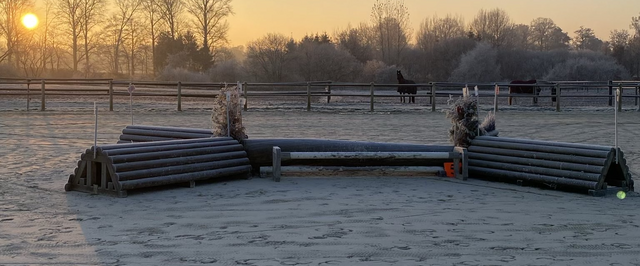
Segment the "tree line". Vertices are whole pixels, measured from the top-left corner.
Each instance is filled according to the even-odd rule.
[[[256,81],[269,82],[321,80],[394,83],[396,70],[401,68],[407,77],[420,82],[439,81],[475,82],[523,79],[568,80],[614,80],[638,78],[640,74],[640,16],[631,18],[629,29],[612,30],[608,41],[599,39],[591,28],[582,26],[569,34],[554,23],[551,18],[537,17],[528,24],[516,24],[503,9],[480,10],[471,21],[455,15],[425,17],[417,30],[411,29],[408,9],[402,0],[377,0],[371,8],[370,20],[329,33],[309,34],[298,40],[276,33],[269,33],[240,47],[229,47],[227,34],[229,27],[226,18],[233,14],[231,0],[48,0],[40,13],[41,25],[35,30],[27,30],[20,26],[19,17],[33,6],[32,0],[2,0],[0,4],[0,36],[4,42],[4,50],[0,52],[0,63],[5,75],[36,77],[101,77],[195,81]]]
[[[45,0],[37,13],[40,20],[39,26],[31,31],[21,25],[20,16],[35,9],[33,0],[1,0],[0,5],[0,36],[5,49],[0,52],[0,62],[6,75],[10,74],[31,77],[47,76],[70,77],[93,77],[102,75],[120,77],[154,77],[167,63],[170,57],[186,52],[194,61],[188,65],[201,64],[205,67],[215,64],[218,52],[228,44],[227,34],[229,27],[226,17],[233,14],[231,0]],[[201,63],[208,58],[210,62]],[[208,55],[202,60],[201,55]]]

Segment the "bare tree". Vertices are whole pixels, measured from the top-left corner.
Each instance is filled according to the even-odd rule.
[[[39,76],[42,72],[40,68],[42,64],[41,62],[42,58],[39,53],[40,51],[39,47],[41,44],[38,37],[35,33],[31,32],[21,41],[21,44],[14,48],[15,54],[15,64],[18,68],[22,70],[24,76],[28,77],[32,77]]]
[[[640,37],[640,16],[636,17],[632,17],[632,22],[630,25],[630,29],[634,30],[633,31],[633,36],[636,37]]]
[[[133,78],[136,74],[136,69],[138,65],[142,66],[142,72],[145,73],[145,66],[148,65],[146,61],[149,56],[144,54],[148,48],[146,44],[146,36],[142,33],[148,30],[142,22],[143,19],[134,15],[130,20],[129,25],[126,29],[125,45],[122,45],[124,52],[125,58],[127,61],[127,69],[130,77]],[[141,9],[141,6],[138,10],[138,13]]]
[[[116,9],[110,20],[109,28],[113,35],[112,40],[113,41],[112,45],[114,62],[113,63],[113,73],[120,73],[119,59],[121,54],[121,50],[126,38],[126,30],[132,30],[132,18],[141,6],[141,1],[135,0],[116,0]]]
[[[54,25],[55,20],[54,11],[53,12],[54,7],[53,2],[49,1],[45,1],[45,7],[43,20],[38,28],[39,44],[39,49],[38,56],[40,59],[39,73],[42,74],[47,68],[47,62],[53,63],[53,58],[54,54],[53,51],[55,48],[56,32]]]
[[[612,47],[620,46],[621,47],[628,46],[629,41],[631,37],[628,31],[626,30],[612,30],[610,33],[610,40],[609,42]]]
[[[478,40],[485,41],[497,47],[505,44],[508,37],[507,36],[511,31],[513,24],[508,14],[502,9],[497,8],[489,11],[481,9],[470,25],[472,33]]]
[[[574,32],[576,34],[572,41],[572,45],[574,49],[579,50],[584,50],[601,51],[603,44],[602,40],[598,39],[595,35],[594,31],[590,28],[586,28],[580,25],[580,28]]]
[[[531,32],[529,25],[519,24],[514,24],[506,35],[504,47],[505,46],[512,48],[524,50],[528,50],[531,48],[530,37]]]
[[[46,49],[46,53],[48,58],[48,69],[52,72],[56,72],[60,70],[65,66],[71,69],[71,65],[67,62],[68,58],[68,51],[64,48],[67,44],[62,40],[65,34],[58,34],[64,31],[56,27],[51,27],[50,30],[51,31],[50,38],[48,38],[48,44]],[[51,19],[51,25],[53,26],[56,24],[55,19]]]
[[[182,0],[157,0],[158,8],[159,13],[161,18],[164,22],[168,29],[171,38],[175,39],[179,31],[179,27],[180,17],[184,10],[184,4]]]
[[[287,47],[289,41],[287,37],[281,34],[274,34],[270,33],[264,37],[249,43],[247,47],[247,58],[245,61],[245,67],[253,75],[260,79],[273,82],[283,81],[285,76],[284,71],[286,65],[289,61],[290,57],[289,50]]]
[[[85,60],[85,78],[88,77],[90,70],[90,57],[89,55],[91,51],[96,46],[90,45],[97,40],[92,39],[92,31],[94,27],[98,24],[101,18],[101,14],[104,14],[105,0],[81,0],[81,17],[80,15],[82,25],[81,30],[81,34],[83,38],[84,44],[84,52],[83,56]]]
[[[620,64],[624,66],[629,70],[633,69],[629,59],[631,57],[629,47],[631,38],[627,30],[612,30],[610,33],[609,47],[611,51],[611,56],[615,58],[618,62]]]
[[[561,28],[557,27],[552,33],[551,37],[552,35],[551,41],[549,46],[549,50],[562,49],[567,49],[569,48],[569,44],[571,39],[567,33],[563,31],[562,30]]]
[[[41,20],[38,26],[32,29],[18,28],[18,29],[21,34],[19,42],[13,49],[13,61],[15,67],[20,69],[25,77],[41,77],[46,67],[47,60],[50,58],[49,45],[50,29],[52,25],[51,12],[52,4],[46,0],[45,5],[44,13],[40,13]]]
[[[373,55],[373,45],[370,37],[371,27],[362,22],[357,28],[353,28],[349,25],[345,30],[339,31],[335,34],[335,40],[338,46],[343,49],[347,51],[357,59],[361,62],[364,63],[372,59]]]
[[[57,0],[56,7],[56,12],[62,23],[62,27],[71,38],[72,67],[74,72],[78,70],[79,55],[78,50],[78,42],[82,32],[82,0]]]
[[[449,14],[444,18],[439,18],[436,16],[429,18],[425,18],[421,24],[416,37],[418,48],[424,51],[429,51],[433,49],[437,43],[456,38],[465,36],[465,24],[463,18]]]
[[[187,11],[195,18],[195,24],[199,30],[198,33],[203,39],[203,46],[213,54],[214,63],[216,59],[215,55],[220,47],[228,42],[227,37],[229,26],[225,18],[234,13],[231,6],[231,0],[186,0]]]
[[[157,3],[158,0],[143,0],[142,3],[145,15],[148,24],[148,30],[151,37],[150,39],[151,53],[151,59],[155,58],[156,50],[156,43],[158,35],[157,32],[159,24],[161,21],[161,17],[158,4]],[[151,66],[152,70],[152,73],[156,74],[155,63],[152,62]]]
[[[548,51],[556,49],[567,49],[570,39],[568,35],[564,32],[563,32],[561,28],[556,25],[552,19],[539,17],[533,20],[530,24],[530,34],[529,39],[533,47],[533,49],[541,51]]]
[[[47,39],[50,25],[51,25],[50,13],[51,5],[47,1],[42,23],[35,28],[31,29],[21,29],[22,35],[18,45],[14,47],[15,55],[14,59],[15,63],[15,66],[22,70],[25,77],[40,77],[44,70],[46,62]]]
[[[382,60],[384,63],[399,65],[401,62],[401,57],[402,53],[408,45],[408,42],[411,36],[411,31],[409,17],[409,13],[407,8],[402,0],[376,0],[372,9],[371,18],[375,34],[377,49]]]
[[[640,79],[640,16],[636,17],[633,17],[630,25],[630,29],[632,29],[632,35],[629,41],[629,47],[631,66],[632,66],[630,70],[633,74],[635,79]]]
[[[26,29],[23,28],[21,24],[21,16],[34,5],[31,0],[2,0],[0,3],[0,11],[2,12],[0,15],[0,33],[4,38],[7,47],[4,53],[0,54],[0,63],[6,59],[7,59],[10,64],[15,64],[13,55],[17,52],[17,49],[21,42],[23,42],[26,37]]]
[[[536,49],[542,51],[546,51],[550,50],[553,34],[557,26],[552,19],[540,17],[533,20],[530,24],[530,38],[531,42]]]

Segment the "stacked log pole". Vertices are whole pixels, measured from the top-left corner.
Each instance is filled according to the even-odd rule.
[[[180,183],[189,183],[192,187],[196,181],[234,176],[248,177],[251,170],[250,164],[242,145],[231,138],[223,137],[221,138],[205,138],[181,140],[174,140],[97,146],[85,151],[78,166],[70,177],[65,189],[97,193],[114,194],[121,197],[127,196],[127,190],[134,189]],[[93,157],[94,149],[97,156]]]
[[[593,145],[498,137],[482,136],[474,139],[468,149],[470,176],[491,179],[495,178],[513,180],[519,183],[526,182],[541,184],[553,187],[565,187],[584,190],[593,195],[602,195],[606,190],[608,185],[618,186],[623,190],[633,190],[633,184],[626,161],[622,159],[616,164],[615,159],[617,150],[612,147]],[[624,157],[620,154],[620,158]]]

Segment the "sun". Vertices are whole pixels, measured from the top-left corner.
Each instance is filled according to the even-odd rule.
[[[31,13],[26,13],[22,18],[22,23],[26,28],[31,29],[35,28],[38,24],[38,20],[37,16]]]

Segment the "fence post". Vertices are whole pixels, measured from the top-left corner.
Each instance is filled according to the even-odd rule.
[[[27,81],[27,111],[29,111],[30,107],[30,84],[31,80],[29,78]]]
[[[43,79],[41,82],[41,106],[40,111],[44,111],[46,106],[45,103],[45,82]]]
[[[432,83],[431,90],[431,98],[430,96],[431,102],[431,111],[434,112],[436,111],[436,84],[434,83]]]
[[[307,111],[310,111],[311,107],[311,99],[310,84],[311,83],[307,82]]]
[[[499,93],[499,89],[500,89],[496,82],[495,84],[494,82],[494,116],[496,112],[497,114],[498,108],[498,97],[497,97]]]
[[[181,102],[181,83],[180,80],[177,84],[177,109],[178,111],[182,111]]]
[[[272,151],[272,173],[273,181],[278,182],[280,182],[281,176],[281,148],[277,146],[273,146]]]
[[[634,105],[638,105],[638,94],[640,91],[640,85],[637,85],[636,88],[636,97],[633,99],[635,99],[634,103],[636,104]]]
[[[109,111],[113,111],[113,80],[109,80]]]
[[[635,110],[640,112],[640,105],[638,105],[638,95],[640,92],[640,84],[638,84],[636,88],[636,98],[635,96],[637,108],[637,109]]]
[[[617,108],[618,112],[621,112],[622,110],[622,100],[623,88],[621,83],[619,83],[619,88],[618,86],[619,92],[619,94],[616,94]]]
[[[432,103],[432,98],[430,97],[428,97],[429,102],[427,103],[430,104]],[[433,83],[428,83],[431,84]],[[427,104],[427,106],[428,106],[428,105]]]
[[[533,101],[532,105],[533,104],[537,105],[538,103],[538,93],[537,95],[538,84],[537,79],[534,87],[532,87],[533,97]]]
[[[560,101],[561,95],[561,87],[557,84],[555,85],[556,89],[556,112],[560,112],[560,105],[561,99]]]
[[[612,82],[610,79],[608,82],[608,96],[609,94],[608,102],[608,106],[612,106],[612,95],[613,91]]]
[[[374,82],[371,82],[370,85],[370,111],[373,112],[374,110],[374,91],[375,89]]]
[[[243,94],[245,99],[244,106],[244,111],[247,111],[248,105],[248,103],[247,92],[248,88],[246,80],[243,84]]]
[[[325,90],[328,94],[327,99],[327,103],[330,103],[331,97],[331,84],[327,84],[329,85],[326,85]]]

